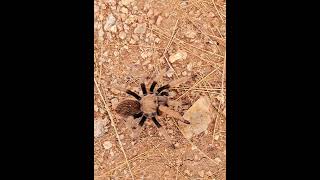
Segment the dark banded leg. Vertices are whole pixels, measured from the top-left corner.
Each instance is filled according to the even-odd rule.
[[[169,93],[164,91],[159,94],[162,96],[169,96]]]
[[[159,127],[160,129],[161,125],[154,116],[153,118],[152,116],[152,121],[154,122],[158,129]]]
[[[136,93],[131,91],[132,90],[127,90],[126,93],[133,96],[138,100],[141,100],[141,97],[137,94]]]
[[[148,118],[144,115],[143,115],[139,123],[140,126],[144,126],[143,125],[147,119]]]
[[[138,113],[132,116],[136,119],[137,118],[140,118],[143,114],[143,112],[139,112],[141,113]]]
[[[150,87],[150,93],[153,94],[155,86],[156,86],[157,82],[155,81],[154,80]]]
[[[141,85],[141,88],[144,95],[145,97],[147,94],[147,92],[146,87],[144,83],[139,84]]]
[[[171,88],[170,87],[170,85],[168,83],[167,85],[160,87],[157,91],[157,93],[161,93],[163,90]]]

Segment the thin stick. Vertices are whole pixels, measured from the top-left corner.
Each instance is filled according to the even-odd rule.
[[[200,149],[195,145],[188,139],[185,138],[188,142],[190,145],[194,147],[202,154],[212,162],[217,165],[220,165],[218,163],[211,158]],[[173,121],[175,125],[182,134],[184,137],[186,137],[185,136],[181,130],[180,128],[175,121]]]
[[[176,22],[175,26],[169,41],[163,53],[163,56],[171,69],[173,69],[174,73],[177,75],[176,71],[174,69],[170,63],[165,55],[167,52],[173,41],[173,39],[175,36],[177,31],[176,30],[179,19],[176,21]]]
[[[117,139],[120,146],[120,148],[122,151],[126,160],[127,165],[132,178],[134,180],[134,176],[133,175],[128,161],[127,156],[125,152],[121,141],[117,130],[115,126],[115,124],[110,110],[107,105],[103,96],[97,83],[95,79],[94,80],[94,81],[99,93],[104,105],[110,120],[111,120],[111,124],[113,127],[116,134]]]
[[[224,95],[224,83],[225,79],[226,67],[226,53],[225,51],[225,55],[223,67],[222,81],[221,88],[221,94]]]
[[[156,147],[158,147],[163,144],[160,143],[159,144],[148,150],[147,150],[144,152],[134,157],[127,161],[130,162],[131,162],[143,155],[146,155],[154,151]],[[102,175],[98,176],[99,177],[105,176],[105,175],[110,173],[118,169],[127,163],[125,162],[123,162],[116,167],[110,170]]]
[[[214,72],[218,69],[216,68],[203,78],[192,86],[191,88],[186,91],[186,92],[176,99],[177,100],[178,100],[182,97],[186,95],[188,92],[194,88],[200,83],[208,77]]]
[[[214,0],[212,0],[212,2],[219,16],[223,23],[225,23],[225,22],[222,17],[220,13],[217,8],[215,3]]]

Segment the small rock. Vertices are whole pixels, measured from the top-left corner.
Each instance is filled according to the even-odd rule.
[[[198,171],[199,176],[203,178],[204,176],[204,170],[200,170],[202,171]]]
[[[155,38],[155,43],[159,43],[160,41],[160,39],[159,38]]]
[[[134,29],[134,33],[141,34],[145,33],[147,25],[145,24],[147,23],[141,23],[143,24],[138,24],[136,28]]]
[[[218,164],[222,162],[222,160],[218,157],[217,157],[213,160],[216,161]]]
[[[98,105],[95,104],[94,107],[94,111],[97,112],[99,111]]]
[[[209,171],[207,172],[206,173],[207,176],[212,176],[214,174],[210,171]]]
[[[185,71],[183,72],[182,73],[183,76],[187,76],[187,72]]]
[[[116,109],[117,106],[119,102],[117,98],[112,98],[114,99],[111,99],[112,108],[115,109]]]
[[[191,174],[189,170],[187,169],[183,172],[189,176],[191,176]]]
[[[147,14],[148,17],[150,18],[153,14],[153,10],[151,9],[150,9]]]
[[[114,94],[119,94],[120,92],[120,91],[114,88],[110,88],[112,89],[110,91]]]
[[[187,30],[189,31],[186,31],[184,35],[188,38],[192,39],[196,37],[197,34],[198,33],[192,30]]]
[[[187,53],[185,51],[179,50],[175,53],[175,54],[170,56],[169,59],[170,62],[173,63],[178,60],[182,59],[186,59],[187,57]]]
[[[133,40],[135,41],[139,41],[139,37],[136,35],[132,35]]]
[[[130,24],[134,22],[135,22],[136,18],[134,15],[129,15],[127,19],[125,21],[126,24]]]
[[[121,0],[121,2],[123,5],[128,7],[130,4],[131,3],[135,0]]]
[[[112,25],[114,26],[110,27],[110,31],[114,33],[118,32],[117,31],[117,26],[116,25]]]
[[[166,176],[168,176],[170,174],[169,171],[165,171],[164,174]]]
[[[107,123],[106,121],[102,120],[94,120],[94,137],[97,138],[102,136],[106,131],[105,127]]]
[[[219,139],[219,135],[215,135],[214,139],[217,140]]]
[[[160,26],[163,19],[162,16],[159,15],[157,19],[156,24],[158,26]]]
[[[106,141],[103,143],[103,147],[107,150],[111,148],[112,147],[112,143],[110,141]]]
[[[187,64],[187,69],[188,71],[192,71],[192,67],[193,67],[192,63],[188,63],[190,64]]]
[[[107,1],[111,6],[115,6],[116,5],[116,1],[114,0],[107,0]]]
[[[131,44],[135,44],[137,42],[135,40],[131,39],[130,39],[129,43]]]
[[[109,14],[107,18],[106,23],[104,27],[105,30],[109,30],[111,27],[115,25],[116,21],[116,18],[112,15],[114,14]]]
[[[113,157],[114,155],[114,153],[111,148],[110,152],[110,156]]]
[[[186,125],[182,123],[179,125],[182,127],[181,129],[186,138],[189,139],[193,137],[191,136],[197,135],[207,130],[209,123],[213,120],[211,119],[212,115],[212,111],[209,98],[205,96],[202,96],[191,106],[183,116],[183,118],[187,120],[191,123],[190,125]]]
[[[128,13],[128,9],[124,7],[123,6],[120,10],[122,13],[127,14]]]
[[[173,76],[174,72],[174,70],[170,68],[166,73],[167,77],[169,77],[169,78]]]
[[[119,52],[118,51],[114,51],[114,56],[117,56],[115,57],[119,56]]]
[[[124,39],[126,38],[126,33],[122,31],[119,33],[119,38],[123,40]]]
[[[122,134],[120,135],[119,136],[120,140],[123,140],[124,139],[124,135]]]

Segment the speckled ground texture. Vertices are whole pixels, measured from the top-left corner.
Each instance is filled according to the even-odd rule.
[[[115,179],[199,179],[226,180],[226,103],[225,70],[226,4],[225,0],[94,0],[94,79],[95,83],[94,99],[94,180]],[[192,121],[191,125],[186,125],[168,116],[157,118],[173,142],[168,142],[160,133],[152,121],[147,120],[139,137],[134,141],[124,118],[118,116],[115,109],[120,102],[131,97],[120,89],[129,89],[142,95],[140,91],[140,82],[146,82],[147,88],[155,77],[159,77],[158,84],[163,85],[173,80],[183,77],[189,77],[188,81],[170,89],[169,98],[169,108],[179,113],[188,120]]]

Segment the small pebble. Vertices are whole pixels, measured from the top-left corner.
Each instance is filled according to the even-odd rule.
[[[126,38],[126,33],[122,31],[119,33],[119,38],[123,40],[124,39]]]
[[[142,34],[145,33],[146,29],[146,25],[147,27],[146,23],[141,23],[143,24],[138,24],[136,28],[134,29],[134,33],[138,34]]]
[[[198,171],[199,176],[203,178],[204,176],[204,170],[200,170],[202,171]]]
[[[181,59],[183,60],[187,58],[187,53],[186,52],[182,50],[178,50],[175,54],[170,56],[169,59],[170,62],[173,63],[178,60],[182,60]]]
[[[187,76],[187,72],[185,71],[183,72],[182,73],[183,76]]]
[[[210,171],[209,171],[205,173],[207,174],[205,175],[211,176],[214,174]]]
[[[103,143],[103,147],[107,150],[111,148],[112,147],[112,143],[110,141],[106,141]]]
[[[114,99],[111,99],[112,108],[115,109],[116,109],[117,106],[119,102],[117,98],[112,98]]]
[[[121,12],[127,14],[128,13],[128,9],[124,7],[123,6],[120,10]]]
[[[158,16],[156,23],[157,26],[160,26],[163,19],[162,16]]]

